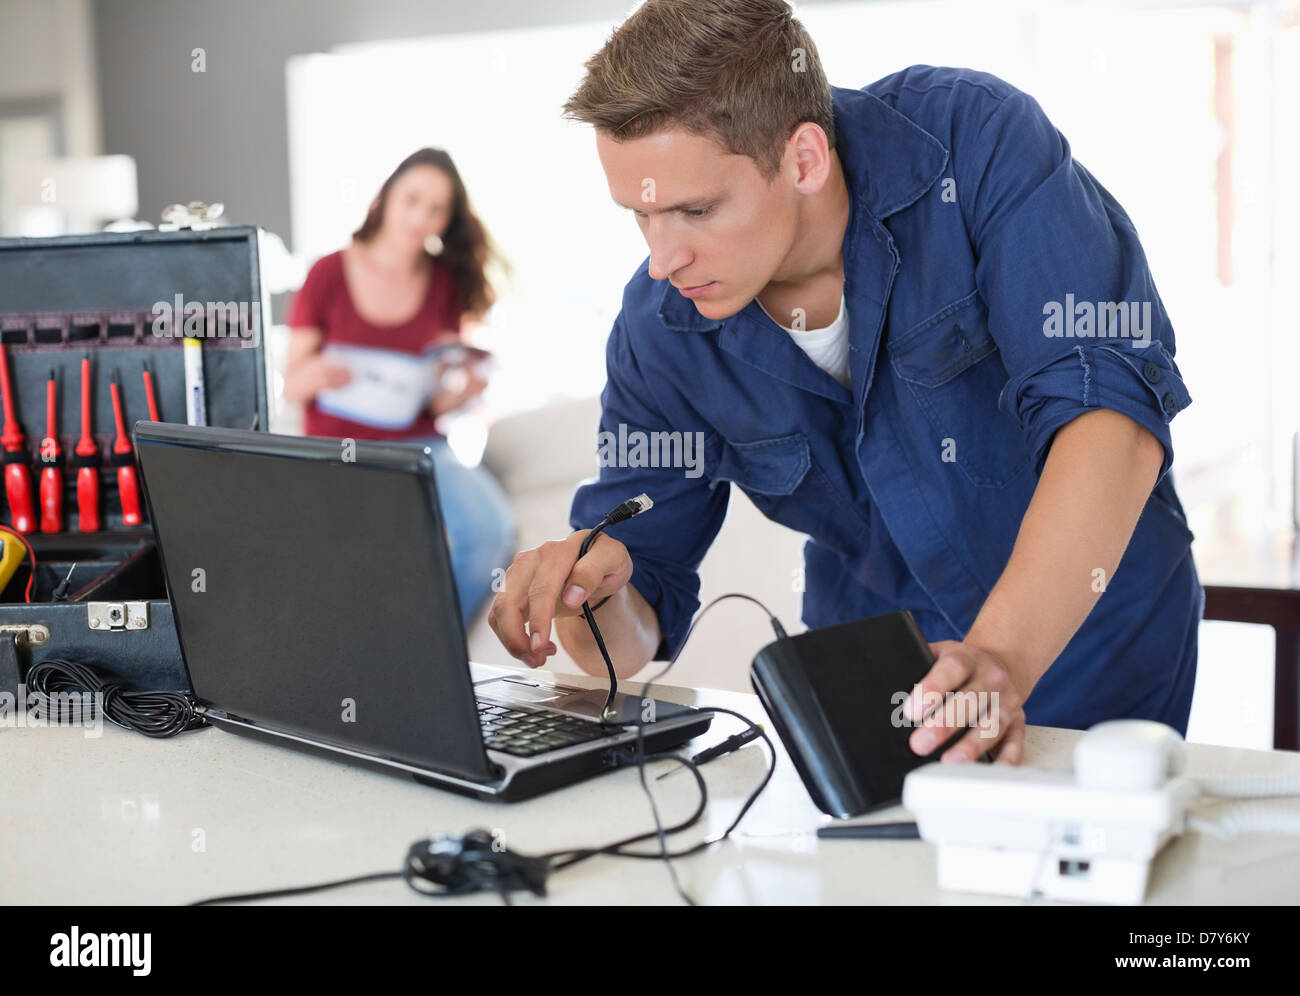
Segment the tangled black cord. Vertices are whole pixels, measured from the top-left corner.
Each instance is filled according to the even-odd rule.
[[[766,774],[723,832],[677,851],[669,851],[667,837],[695,826],[705,814],[709,796],[699,765],[684,757],[670,752],[642,755],[626,763],[640,767],[642,787],[650,798],[657,827],[598,847],[572,848],[529,856],[500,847],[486,829],[478,829],[461,836],[445,834],[411,844],[402,870],[371,873],[310,885],[211,897],[189,904],[205,906],[298,896],[352,885],[401,878],[416,893],[429,898],[456,897],[478,892],[497,892],[505,905],[513,905],[509,893],[527,891],[544,898],[548,875],[598,855],[667,862],[676,890],[689,905],[697,905],[679,884],[670,859],[692,856],[728,838],[768,784],[775,772],[776,754],[771,741],[759,727],[758,733],[770,750]],[[699,800],[693,813],[675,825],[664,827],[644,776],[645,763],[673,759],[691,771],[699,790]],[[725,713],[753,726],[746,716],[724,707],[697,707],[700,713]],[[658,838],[657,850],[633,851],[627,847]],[[638,727],[638,753],[643,749],[643,731]]]
[[[637,734],[634,758],[627,763],[637,766],[641,786],[649,802],[656,830],[599,848],[554,852],[545,856],[557,863],[553,866],[558,869],[599,854],[664,861],[675,890],[687,905],[697,905],[680,883],[672,859],[693,855],[729,837],[766,787],[775,773],[776,753],[772,742],[761,727],[744,715],[726,708],[695,706],[695,710],[700,714],[723,713],[739,719],[767,744],[769,752],[769,765],[762,781],[746,800],[736,817],[723,833],[714,838],[704,840],[685,850],[670,852],[666,836],[694,826],[702,817],[708,801],[708,792],[697,763],[671,751],[646,756],[644,749],[644,730],[653,720],[638,719],[634,724],[623,722],[622,726],[635,725]],[[699,806],[691,817],[674,827],[663,828],[657,804],[646,779],[645,764],[657,760],[675,760],[689,770],[695,779],[700,792]],[[669,662],[654,677],[642,683],[641,698],[643,703],[648,702],[649,689],[666,675],[676,663],[699,622],[717,604],[727,599],[738,598],[755,604],[766,613],[777,637],[784,640],[787,634],[776,616],[759,600],[743,593],[726,593],[715,598],[699,611]],[[611,691],[606,703],[606,716],[614,696],[613,667],[597,624],[589,607],[584,603],[584,614],[611,675]],[[623,849],[626,845],[656,836],[659,846],[658,852],[630,852]],[[615,514],[634,505],[637,498],[622,504],[597,527],[603,530]],[[584,553],[597,530],[593,530],[582,547]],[[631,512],[626,518],[639,513],[643,508]],[[612,727],[616,725],[607,721],[603,724]]]
[[[713,706],[695,706],[694,710],[701,714],[726,714],[741,720],[763,740],[769,751],[768,764],[763,778],[747,798],[731,822],[723,832],[679,851],[668,851],[667,835],[680,832],[697,824],[703,816],[708,802],[707,786],[700,772],[700,765],[676,753],[666,752],[644,755],[644,729],[652,723],[637,722],[637,754],[626,764],[638,766],[641,785],[650,802],[656,829],[596,848],[580,848],[548,853],[541,856],[551,861],[553,870],[559,870],[591,857],[603,854],[628,858],[665,861],[678,894],[690,905],[697,904],[680,886],[670,859],[687,857],[705,850],[729,837],[766,787],[775,773],[776,753],[773,743],[764,731],[746,716],[728,708]],[[674,760],[684,766],[695,778],[700,794],[697,807],[691,815],[678,824],[668,827],[662,825],[654,798],[645,777],[645,764],[659,760]],[[657,838],[659,849],[654,851],[627,851],[626,846]]]
[[[196,710],[194,700],[185,693],[173,691],[135,691],[116,681],[106,680],[89,665],[52,657],[36,663],[27,671],[26,684],[28,690],[40,696],[51,721],[58,723],[74,719],[74,709],[80,708],[81,720],[95,716],[94,710],[98,705],[103,716],[119,727],[154,738],[168,738],[188,730],[209,725]],[[78,696],[75,701],[68,699],[73,695]]]

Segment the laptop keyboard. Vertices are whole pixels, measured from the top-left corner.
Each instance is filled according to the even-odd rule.
[[[603,737],[610,733],[606,728],[594,722],[577,719],[557,712],[528,710],[503,706],[481,701],[478,704],[481,727],[486,747],[517,756],[526,757]]]

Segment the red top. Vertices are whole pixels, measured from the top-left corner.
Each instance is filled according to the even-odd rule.
[[[459,335],[461,311],[453,278],[446,267],[434,262],[425,299],[419,311],[407,322],[390,325],[377,325],[362,318],[356,310],[345,279],[343,253],[339,251],[320,258],[311,268],[302,287],[293,298],[286,320],[290,327],[316,327],[323,335],[322,345],[329,342],[375,346],[418,355],[449,334]],[[387,440],[436,435],[435,421],[427,407],[407,429],[395,430],[373,427],[321,412],[313,399],[304,408],[304,430],[307,435]]]

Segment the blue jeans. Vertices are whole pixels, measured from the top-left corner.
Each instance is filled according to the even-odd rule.
[[[513,558],[517,536],[515,519],[510,503],[495,478],[483,466],[467,467],[459,461],[443,438],[410,440],[428,446],[433,453],[437,489],[450,545],[451,559],[463,620],[467,630],[478,613],[494,594],[494,580],[503,577]]]

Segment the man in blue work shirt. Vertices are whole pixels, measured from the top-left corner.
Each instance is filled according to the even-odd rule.
[[[899,609],[910,610],[938,656],[914,700],[961,690],[998,702],[995,739],[970,731],[942,759],[964,761],[991,750],[1001,764],[1021,762],[1025,722],[1083,729],[1108,718],[1147,717],[1187,731],[1203,595],[1189,551],[1190,534],[1170,478],[1170,419],[1191,402],[1174,361],[1174,336],[1130,219],[1082,165],[1033,99],[990,74],[917,65],[856,91],[829,86],[810,38],[782,0],[647,0],[589,62],[567,116],[595,125],[597,150],[615,201],[633,212],[651,253],[629,282],[608,342],[601,439],[701,439],[702,475],[639,458],[608,461],[572,502],[573,534],[517,556],[489,616],[506,649],[532,667],[557,651],[550,627],[584,670],[605,672],[579,606],[588,599],[621,676],[676,652],[698,607],[698,566],[724,519],[730,482],[740,486],[766,516],[806,534],[803,622],[815,628]],[[643,491],[656,508],[607,530],[579,560],[580,541],[608,510]],[[952,732],[918,727],[909,744],[924,755]],[[943,725],[957,725],[950,695]]]

